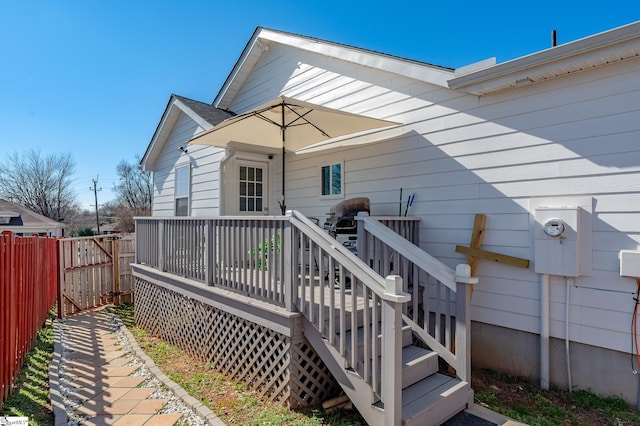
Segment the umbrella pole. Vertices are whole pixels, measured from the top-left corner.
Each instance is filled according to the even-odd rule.
[[[285,215],[286,211],[285,198],[285,148],[283,144],[282,151],[282,201],[279,203],[281,208],[281,215]]]
[[[282,199],[280,203],[281,213],[283,216],[286,214],[285,193],[285,133],[286,129],[285,122],[285,116],[284,105],[281,105],[281,122],[282,144]]]

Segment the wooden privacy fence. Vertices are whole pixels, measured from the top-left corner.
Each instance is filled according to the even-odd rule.
[[[66,238],[59,240],[60,260],[59,270],[60,276],[60,288],[58,296],[58,316],[62,318],[89,309],[111,303],[117,304],[132,300],[133,283],[130,265],[135,255],[135,236],[95,236],[91,237]]]
[[[35,342],[38,329],[42,326],[54,302],[58,283],[57,264],[57,239],[46,237],[17,237],[7,231],[0,233],[0,395],[0,411],[16,380],[25,357]]]

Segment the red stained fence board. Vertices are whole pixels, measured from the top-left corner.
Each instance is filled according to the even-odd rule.
[[[56,297],[58,285],[58,260],[57,239],[48,237],[17,237],[7,231],[0,233],[0,410],[17,378],[26,355],[32,347],[36,339],[38,329],[43,325]]]

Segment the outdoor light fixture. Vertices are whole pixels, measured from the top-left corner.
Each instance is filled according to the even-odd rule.
[[[535,82],[529,77],[524,77],[526,78],[519,79],[514,82],[514,86],[517,87],[521,87],[529,85]]]
[[[188,150],[183,147],[184,146],[179,146],[178,149],[179,150],[186,154],[187,152],[188,154]]]

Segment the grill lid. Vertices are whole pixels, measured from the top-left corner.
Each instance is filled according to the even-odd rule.
[[[329,213],[330,217],[334,217],[338,219],[345,218],[352,218],[356,216],[359,212],[365,212],[370,213],[370,202],[369,198],[365,197],[354,197],[356,198],[347,199],[335,205],[330,208]]]
[[[333,234],[353,234],[357,233],[357,225],[354,217],[360,212],[365,212],[370,213],[370,200],[366,197],[357,197],[355,198],[347,199],[331,207],[329,211],[329,216],[325,222],[324,227],[326,230]]]

